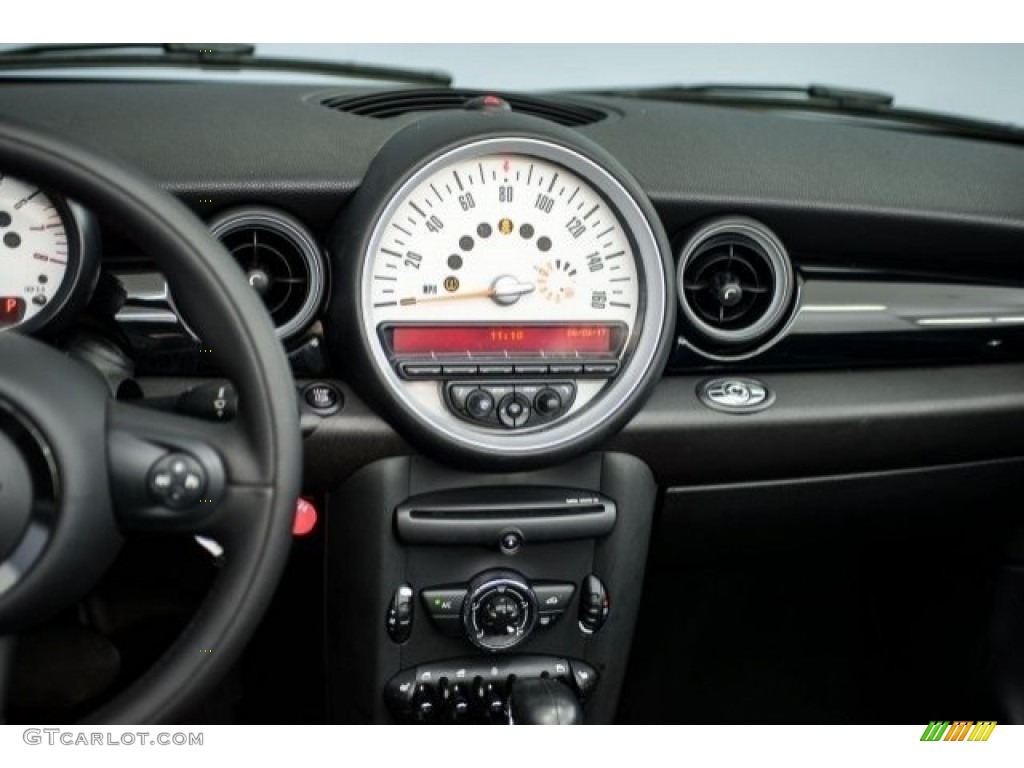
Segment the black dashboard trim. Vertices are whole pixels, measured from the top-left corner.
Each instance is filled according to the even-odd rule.
[[[777,395],[777,402],[764,411],[740,418],[708,409],[699,402],[695,388],[702,375],[667,377],[658,383],[644,407],[623,430],[598,448],[632,453],[650,466],[661,487],[745,483],[875,472],[1024,457],[1024,363],[980,366],[758,374]],[[345,401],[345,409],[326,418],[304,413],[302,423],[305,436],[305,492],[318,493],[334,488],[362,466],[382,457],[413,454],[413,448],[345,384],[335,382]],[[200,382],[194,379],[148,378],[140,381],[148,398],[177,394]]]

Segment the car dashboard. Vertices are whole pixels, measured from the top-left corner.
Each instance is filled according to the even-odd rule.
[[[298,632],[324,656],[304,691],[327,701],[317,716],[332,722],[490,722],[507,719],[511,686],[530,678],[559,679],[579,698],[586,722],[862,720],[861,666],[893,670],[893,689],[919,692],[893,701],[880,717],[905,722],[937,688],[910,649],[920,637],[943,636],[942,652],[977,652],[977,664],[953,692],[1012,719],[1020,659],[1013,606],[1024,584],[1004,570],[1023,553],[1011,541],[1024,442],[1024,157],[1019,146],[816,115],[588,93],[515,94],[462,89],[245,84],[32,81],[0,84],[0,114],[49,130],[139,169],[205,221],[264,301],[291,364],[304,441],[303,496],[319,508],[323,530],[295,555],[318,563],[286,579],[282,600],[311,591],[301,617],[271,612],[259,641]],[[238,402],[217,361],[218,338],[194,334],[169,285],[142,244],[59,195],[38,197],[40,232],[17,229],[32,180],[5,179],[14,220],[0,230],[25,236],[33,255],[0,277],[0,328],[19,326],[98,368],[117,397],[214,421],[232,419]],[[893,618],[926,578],[951,571],[982,599],[965,625],[950,629],[938,612]],[[840,610],[827,600],[839,585],[870,606]],[[808,694],[771,701],[783,680],[805,681]],[[831,692],[813,682],[825,666],[844,669]],[[856,638],[874,621],[881,639],[862,654]]]

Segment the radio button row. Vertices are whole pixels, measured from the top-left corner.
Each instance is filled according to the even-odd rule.
[[[498,362],[478,364],[456,363],[441,364],[433,361],[416,362],[412,361],[400,362],[397,369],[400,375],[408,379],[437,379],[459,377],[477,377],[537,376],[542,377],[550,375],[567,376],[594,376],[605,377],[612,376],[618,372],[620,366],[617,360],[582,360],[545,363],[536,362],[524,363],[504,363]]]

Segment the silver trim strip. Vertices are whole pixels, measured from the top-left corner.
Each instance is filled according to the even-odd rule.
[[[818,334],[887,333],[927,332],[940,329],[1010,327],[1024,325],[1024,288],[1012,285],[867,279],[832,279],[809,276],[803,286],[805,300],[791,331],[792,335]]]
[[[142,323],[165,324],[181,325],[178,316],[171,310],[148,309],[144,307],[126,306],[119,311],[115,316],[116,321],[120,323]]]

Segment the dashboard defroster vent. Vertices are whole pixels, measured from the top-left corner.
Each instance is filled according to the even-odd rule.
[[[678,288],[681,307],[692,332],[687,334],[691,345],[704,355],[720,358],[746,357],[758,352],[776,339],[795,309],[796,281],[792,265],[783,245],[771,231],[756,221],[735,217],[716,220],[698,230],[683,248],[678,265]]]
[[[221,242],[243,269],[250,285],[260,296],[272,318],[279,337],[286,340],[304,329],[314,318],[324,294],[325,270],[320,251],[313,238],[301,223],[283,212],[264,208],[246,208],[225,212],[210,224],[211,234]]]
[[[495,95],[507,102],[513,112],[539,117],[565,126],[576,127],[592,124],[604,119],[608,114],[596,108],[556,97],[542,98],[518,94],[496,93],[466,89],[436,88],[419,88],[403,90],[377,92],[359,96],[342,95],[322,99],[321,103],[332,109],[362,116],[384,119],[412,113],[462,109],[471,101],[489,95]]]

